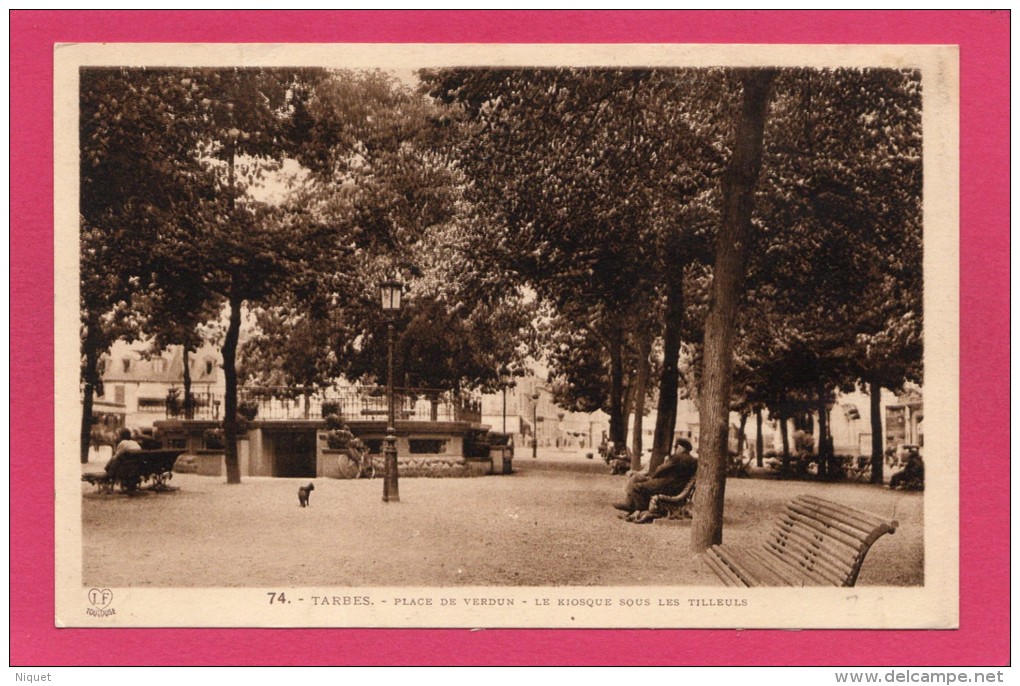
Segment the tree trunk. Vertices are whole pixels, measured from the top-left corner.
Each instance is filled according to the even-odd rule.
[[[242,299],[232,294],[229,299],[230,315],[222,351],[225,382],[224,413],[223,423],[227,484],[239,484],[241,479],[237,448],[237,381],[236,356],[239,338]]]
[[[83,342],[83,352],[85,360],[82,414],[80,432],[80,461],[83,465],[88,462],[91,443],[91,434],[93,423],[93,409],[94,395],[97,384],[99,351],[94,338],[87,333]]]
[[[762,408],[758,407],[755,411],[756,419],[756,464],[758,468],[763,468],[763,454],[764,450],[763,437],[763,425]]]
[[[659,381],[659,393],[655,431],[649,469],[654,471],[672,450],[676,425],[679,378],[679,356],[684,309],[682,269],[681,265],[675,265],[667,280],[666,306],[663,332],[663,364]]]
[[[86,464],[89,460],[91,440],[94,386],[89,383],[85,383],[83,391],[83,399],[81,423],[80,444],[80,460],[81,464]]]
[[[630,421],[633,411],[635,396],[636,385],[634,379],[625,374],[624,381],[623,404],[622,415],[624,419],[624,441],[630,436],[631,423]]]
[[[740,413],[740,420],[738,437],[737,450],[738,456],[742,461],[746,441],[745,432],[746,424],[748,419],[749,413],[745,411]]]
[[[700,412],[700,433],[699,460],[692,527],[692,551],[699,554],[712,545],[721,543],[727,460],[728,419],[732,378],[734,331],[739,302],[742,295],[754,203],[754,190],[762,163],[763,135],[771,83],[775,75],[775,70],[742,70],[743,101],[737,124],[733,152],[722,182],[723,207],[718,236],[709,310],[705,325],[703,375]]]
[[[83,465],[88,462],[93,424],[93,415],[94,399],[97,392],[102,393],[102,383],[99,370],[99,363],[102,352],[100,342],[96,334],[99,330],[99,322],[94,318],[90,317],[86,324],[86,334],[82,342],[82,353],[85,359],[85,367],[83,371],[83,401],[80,434],[80,461]]]
[[[787,421],[785,417],[781,417],[779,421],[780,431],[782,442],[782,472],[785,474],[789,473],[790,469],[790,447]]]
[[[817,400],[818,424],[819,432],[817,449],[818,461],[818,475],[824,478],[829,476],[829,465],[832,455],[828,449],[827,430],[828,432],[827,410],[826,405],[827,395],[824,387],[819,386]]]
[[[183,406],[185,419],[193,419],[194,409],[194,399],[192,393],[192,381],[190,371],[190,357],[188,347],[184,344],[182,347],[183,383],[184,393]]]
[[[649,357],[651,352],[652,338],[652,329],[646,329],[639,334],[639,354],[637,374],[634,392],[634,420],[632,445],[633,451],[631,462],[631,467],[634,471],[641,469],[643,450],[643,417],[645,410],[645,406],[648,378],[650,371]]]
[[[884,444],[882,432],[881,403],[881,383],[873,376],[870,382],[870,407],[872,440],[871,463],[871,483],[881,484],[884,480]]]
[[[627,418],[624,412],[623,356],[623,344],[621,332],[617,329],[611,334],[610,346],[610,439],[617,446],[621,448],[626,445],[627,423]]]

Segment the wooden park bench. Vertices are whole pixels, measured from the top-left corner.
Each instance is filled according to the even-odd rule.
[[[777,525],[760,547],[745,547],[714,545],[705,554],[706,564],[729,586],[825,586],[854,587],[866,554],[877,539],[887,533],[895,533],[898,522],[884,520],[872,514],[814,496],[804,495],[789,502]]]
[[[657,517],[663,517],[669,519],[683,519],[692,517],[690,511],[696,486],[695,479],[691,478],[679,494],[671,496],[662,494],[658,494],[651,497],[648,511]]]
[[[100,492],[112,493],[115,487],[119,485],[122,491],[129,493],[137,490],[143,482],[152,481],[150,488],[158,491],[169,490],[168,482],[172,478],[174,464],[183,450],[179,449],[159,449],[154,450],[126,451],[110,463],[104,472],[94,472],[83,474],[82,480],[96,486]]]

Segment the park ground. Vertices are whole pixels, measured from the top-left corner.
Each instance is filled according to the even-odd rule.
[[[547,450],[516,457],[513,474],[468,478],[403,478],[399,482],[400,503],[382,503],[382,480],[343,480],[316,478],[309,508],[299,508],[296,489],[308,479],[245,478],[241,485],[227,485],[222,478],[177,473],[172,482],[176,490],[167,493],[101,494],[83,483],[83,581],[84,585],[158,587],[330,586],[718,586],[722,583],[690,550],[690,520],[661,520],[642,526],[621,521],[610,504],[620,500],[626,477],[610,475],[600,459],[587,460],[583,451]],[[746,478],[727,480],[723,541],[734,545],[754,544],[765,536],[787,500],[808,492],[899,521],[898,532],[878,540],[864,562],[858,586],[923,586],[923,495],[864,484],[785,481],[772,478]],[[98,471],[100,463],[82,467]]]

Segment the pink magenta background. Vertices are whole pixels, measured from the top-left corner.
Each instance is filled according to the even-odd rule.
[[[796,12],[789,11],[651,12],[477,12],[274,12],[13,11],[11,15],[11,369],[10,664],[18,666],[178,664],[205,665],[505,664],[686,665],[1003,665],[1009,664],[1009,13],[1000,11]],[[53,44],[59,42],[115,42],[754,43],[959,44],[961,81],[961,628],[955,631],[503,630],[317,630],[55,629],[53,575],[53,228],[52,86]]]

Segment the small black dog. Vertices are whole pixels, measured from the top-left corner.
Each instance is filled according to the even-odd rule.
[[[309,503],[310,492],[314,489],[314,484],[310,483],[305,486],[300,487],[298,490],[299,503],[301,507],[307,507]]]

